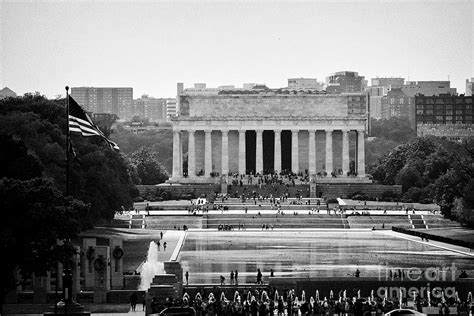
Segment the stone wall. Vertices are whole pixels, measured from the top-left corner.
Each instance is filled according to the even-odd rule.
[[[151,193],[155,193],[163,190],[172,192],[173,196],[179,196],[185,194],[189,194],[194,193],[198,198],[198,196],[221,191],[221,185],[201,184],[184,184],[182,185],[165,186],[167,185],[160,186],[152,185],[137,185],[139,192],[141,197],[144,197]]]
[[[360,192],[370,196],[376,197],[380,197],[383,192],[390,191],[395,194],[400,195],[402,194],[402,189],[401,185],[391,185],[369,184],[364,183],[356,184],[358,183],[346,184],[332,183],[330,184],[317,184],[317,196],[322,196],[328,198],[335,198],[339,197],[346,198],[355,193]]]

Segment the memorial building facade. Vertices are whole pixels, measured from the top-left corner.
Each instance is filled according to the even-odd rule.
[[[240,89],[222,90],[212,95],[188,93],[184,89],[178,94],[179,114],[173,119],[173,169],[170,183],[185,183],[214,182],[218,176],[233,174],[262,174],[276,172],[288,172],[308,174],[333,180],[365,178],[365,156],[364,141],[367,119],[367,104],[366,95],[362,93],[338,94],[327,94],[323,91],[311,90],[265,89]],[[187,152],[187,168],[182,163]]]

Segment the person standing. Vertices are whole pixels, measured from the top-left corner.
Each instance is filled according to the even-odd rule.
[[[260,270],[261,269],[257,269],[257,279],[256,284],[263,284],[262,279],[262,274]]]
[[[230,275],[230,284],[233,285],[234,285],[234,272],[235,271],[231,270]]]
[[[189,272],[187,271],[186,270],[185,275],[186,285],[190,284],[188,282],[189,276]]]
[[[238,285],[238,270],[235,270],[235,275],[234,273],[235,281],[235,285]]]
[[[164,251],[166,251],[167,243],[168,242],[164,242],[163,245]]]

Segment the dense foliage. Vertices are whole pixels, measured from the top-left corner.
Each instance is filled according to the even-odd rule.
[[[131,162],[136,169],[137,176],[140,180],[140,184],[157,184],[165,182],[169,177],[168,173],[159,161],[158,154],[152,151],[151,147],[142,147],[130,154],[130,158]]]
[[[66,117],[64,100],[49,100],[38,94],[0,100],[0,189],[0,207],[2,214],[0,241],[0,250],[7,255],[2,257],[1,264],[3,297],[8,289],[15,286],[15,270],[27,275],[32,272],[43,274],[60,258],[70,255],[72,250],[67,241],[76,237],[79,232],[100,220],[107,220],[113,218],[114,213],[124,207],[131,207],[134,187],[131,181],[132,167],[123,155],[113,150],[99,137],[72,136],[77,159],[70,161],[70,196],[66,196],[66,145]]]
[[[441,211],[448,217],[453,217],[470,225],[474,224],[472,209],[474,205],[474,137],[462,143],[456,143],[443,139],[426,137],[424,138],[417,138],[398,146],[387,154],[380,158],[377,164],[373,166],[371,172],[374,179],[383,184],[400,184],[404,193],[403,200],[413,202],[435,202],[441,207]]]
[[[164,129],[150,130],[139,134],[135,134],[118,125],[111,136],[111,139],[117,143],[120,147],[122,152],[127,155],[130,155],[143,147],[149,147],[154,156],[162,165],[169,175],[172,170],[173,144],[173,137],[171,129]]]
[[[408,120],[395,117],[391,117],[393,118],[381,120],[371,119],[371,127],[370,134],[371,138],[367,141],[365,150],[366,154],[366,163],[370,173],[371,166],[375,164],[379,158],[397,146],[416,137],[416,133],[410,126]]]

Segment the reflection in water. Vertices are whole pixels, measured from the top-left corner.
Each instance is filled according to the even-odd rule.
[[[152,281],[154,276],[160,274],[164,274],[164,267],[163,263],[158,261],[158,249],[157,244],[153,241],[151,241],[149,246],[146,260],[142,267],[141,275],[141,279],[139,287],[139,290],[148,290]]]
[[[425,270],[429,267],[445,267],[455,264],[457,270],[467,270],[468,274],[474,273],[472,258],[434,247],[427,244],[400,239],[379,233],[329,230],[312,232],[298,231],[280,231],[258,232],[254,231],[226,232],[211,231],[187,234],[186,240],[178,258],[184,271],[190,271],[190,283],[199,284],[219,284],[219,275],[228,276],[231,270],[239,270],[238,284],[252,284],[256,283],[257,269],[263,272],[263,281],[267,283],[272,269],[277,277],[313,278],[326,277],[355,277],[356,270],[360,270],[360,276],[387,279],[391,278],[390,271],[415,267]],[[244,298],[247,293],[241,293]]]

